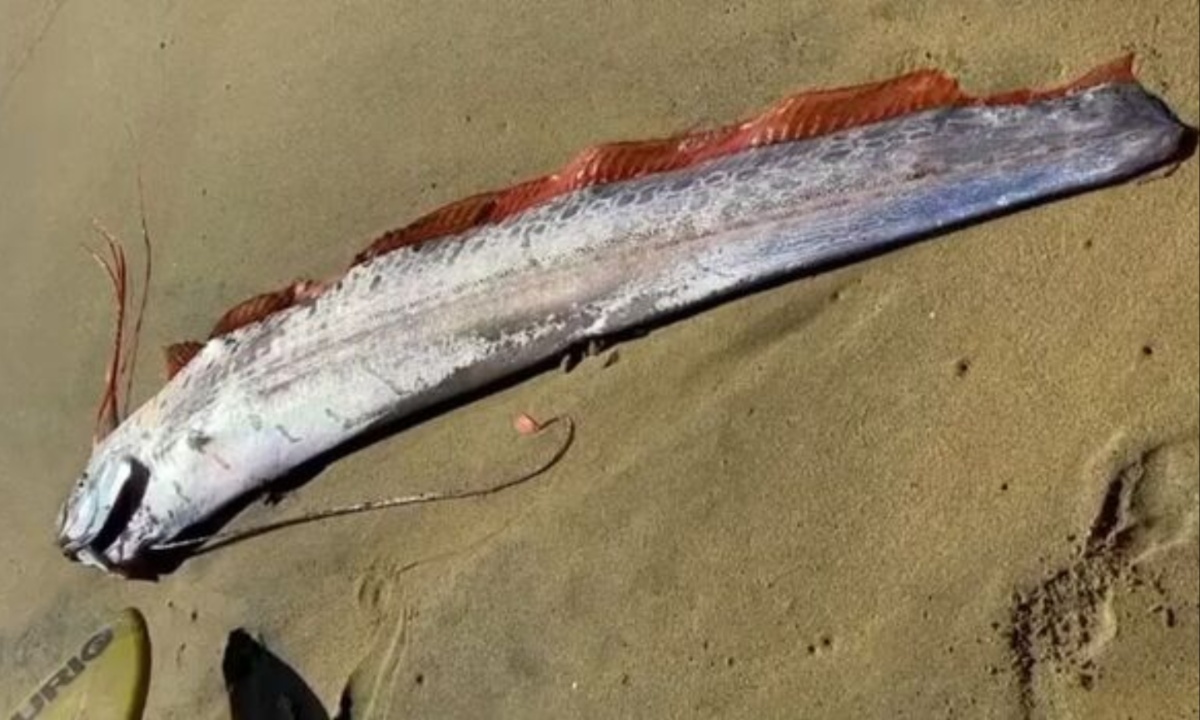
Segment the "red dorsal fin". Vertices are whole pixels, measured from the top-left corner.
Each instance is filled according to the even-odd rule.
[[[590,186],[616,182],[683,168],[707,160],[765,145],[806,139],[932,109],[974,104],[1022,104],[1057,97],[1103,84],[1134,81],[1131,54],[1096,68],[1071,83],[1046,90],[1019,90],[976,98],[964,92],[954,78],[939,70],[919,70],[888,80],[835,89],[806,92],[785,98],[754,117],[718,129],[695,131],[665,138],[598,145],[581,152],[557,173],[536,178],[503,190],[479,194],[433,211],[409,225],[381,236],[355,258],[355,265],[400,247],[413,245],[504,220],[555,197]]]
[[[203,347],[202,343],[195,341],[184,341],[167,346],[164,350],[166,365],[167,380],[171,379],[200,352]]]
[[[291,306],[294,301],[293,285],[277,290],[256,295],[241,302],[230,309],[217,321],[211,333],[212,337],[223,335],[262,319],[274,313]]]
[[[472,196],[445,206],[424,216],[404,227],[387,233],[377,239],[367,248],[356,256],[354,264],[360,264],[372,258],[399,248],[420,243],[433,238],[457,234],[486,223],[490,218],[498,193],[490,192]]]
[[[224,335],[259,321],[291,306],[317,298],[326,289],[326,283],[305,279],[296,281],[282,289],[254,296],[238,304],[225,313],[217,322],[209,335],[210,339]],[[167,375],[169,379],[179,372],[200,350],[204,344],[194,341],[187,341],[170,345],[166,349]]]
[[[684,168],[699,162],[766,145],[806,139],[928,110],[968,105],[1024,104],[1058,97],[1108,83],[1134,82],[1132,54],[1100,66],[1070,83],[1044,90],[1019,90],[978,97],[965,93],[954,78],[936,69],[917,70],[892,79],[839,88],[800,93],[780,101],[755,116],[724,127],[684,133],[665,138],[604,144],[584,150],[556,173],[535,178],[505,189],[477,194],[436,209],[408,225],[380,236],[354,258],[353,266],[400,248],[417,245],[498,222],[562,195],[591,186],[612,183]],[[304,293],[297,294],[298,283],[282,290],[257,296],[234,307],[221,318],[213,332],[214,337],[259,320],[294,304]]]
[[[220,318],[210,333],[210,337],[218,337],[258,321],[304,300],[314,299],[323,291],[325,284],[318,281],[303,279],[294,282],[282,289],[257,295],[246,300],[233,307]]]

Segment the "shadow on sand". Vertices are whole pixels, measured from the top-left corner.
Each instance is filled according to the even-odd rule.
[[[239,627],[229,634],[222,662],[222,671],[229,700],[231,720],[350,720],[348,705],[344,698],[338,713],[332,718],[314,693],[294,669]]]

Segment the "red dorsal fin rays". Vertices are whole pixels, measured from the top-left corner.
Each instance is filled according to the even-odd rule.
[[[97,411],[93,442],[98,443],[118,426],[123,419],[131,390],[139,337],[144,317],[151,270],[151,248],[143,207],[142,230],[145,255],[143,284],[140,289],[141,295],[132,328],[127,328],[127,307],[135,291],[130,285],[126,255],[119,240],[94,219],[93,226],[105,241],[106,256],[98,251],[86,248],[91,255],[105,271],[111,283],[116,307],[112,350],[105,374],[104,387]]]
[[[167,346],[164,351],[166,363],[166,371],[168,379],[173,377],[198,354],[203,347],[202,343],[195,341],[184,341]]]
[[[325,290],[326,283],[302,278],[279,290],[260,294],[243,301],[226,312],[216,323],[209,336],[213,339],[259,321],[291,306],[313,300]],[[167,378],[173,378],[202,348],[204,344],[196,341],[185,341],[170,345],[165,349]]]
[[[488,192],[479,194],[454,202],[416,220],[405,227],[385,233],[355,257],[354,264],[360,264],[374,257],[399,248],[420,243],[430,239],[457,234],[487,223],[494,213],[496,198],[502,193]]]
[[[97,222],[93,220],[94,228],[106,240],[107,258],[98,251],[86,248],[96,262],[105,270],[112,286],[115,304],[115,325],[112,349],[105,373],[104,387],[98,406],[92,443],[98,443],[120,424],[119,380],[118,375],[121,364],[124,344],[125,316],[128,293],[127,265],[123,249],[119,242]]]
[[[404,227],[383,234],[354,258],[354,266],[403,247],[413,246],[502,221],[556,197],[585,188],[680,169],[707,160],[771,144],[802,140],[904,116],[915,112],[968,105],[1024,104],[1049,99],[1105,84],[1134,81],[1131,53],[1098,67],[1072,82],[1047,90],[1020,90],[979,97],[966,94],[954,78],[939,70],[922,69],[887,80],[834,89],[805,92],[786,98],[749,119],[722,127],[688,132],[664,138],[605,144],[586,149],[557,172],[499,190],[477,194],[436,209]],[[291,287],[251,298],[226,313],[213,332],[213,337],[256,321],[298,302]]]
[[[302,279],[294,282],[282,289],[254,296],[238,304],[225,313],[218,321],[211,332],[210,337],[223,335],[260,320],[304,300],[316,298],[323,289],[324,284],[316,281]]]

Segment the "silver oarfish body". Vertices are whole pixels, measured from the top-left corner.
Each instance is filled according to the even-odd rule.
[[[1116,62],[1063,89],[972,98],[940,73],[925,71],[882,83],[796,96],[738,125],[668,139],[597,147],[559,173],[460,205],[377,247],[334,281],[301,285],[262,302],[262,311],[193,346],[180,361],[181,368],[157,394],[98,439],[84,473],[71,491],[60,516],[60,543],[68,557],[126,574],[161,545],[303,463],[367,431],[536,365],[579,343],[663,319],[767,283],[872,254],[975,219],[1128,178],[1181,157],[1192,133],[1134,80],[1126,64]]]

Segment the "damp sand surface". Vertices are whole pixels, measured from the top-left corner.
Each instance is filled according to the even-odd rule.
[[[1141,79],[1194,125],[1200,104],[1195,2],[1058,4],[913,2],[524,2],[202,4],[0,0],[0,48],[0,498],[0,709],[13,705],[77,640],[115,609],[134,604],[147,615],[155,649],[148,718],[228,718],[221,662],[228,633],[240,626],[288,663],[331,710],[349,683],[357,717],[770,717],[1189,718],[1198,713],[1198,362],[1198,178],[1195,158],[1168,176],[1055,203],[736,301],[441,415],[341,460],[274,506],[251,506],[236,525],[363,498],[484,484],[520,472],[552,452],[556,437],[518,437],[511,416],[571,414],[579,437],[565,460],[538,481],[486,499],[355,517],[278,533],[194,559],[157,583],[126,583],[64,561],[53,542],[55,512],[85,458],[109,342],[111,311],[105,280],[81,250],[94,217],[129,242],[137,240],[139,172],[157,257],[135,397],[144,398],[160,383],[158,345],[202,334],[223,309],[248,295],[341,267],[374,236],[448,200],[543,173],[592,142],[649,136],[729,121],[798,89],[868,81],[926,64],[947,68],[976,93],[1065,80],[1128,49],[1139,53]]]

